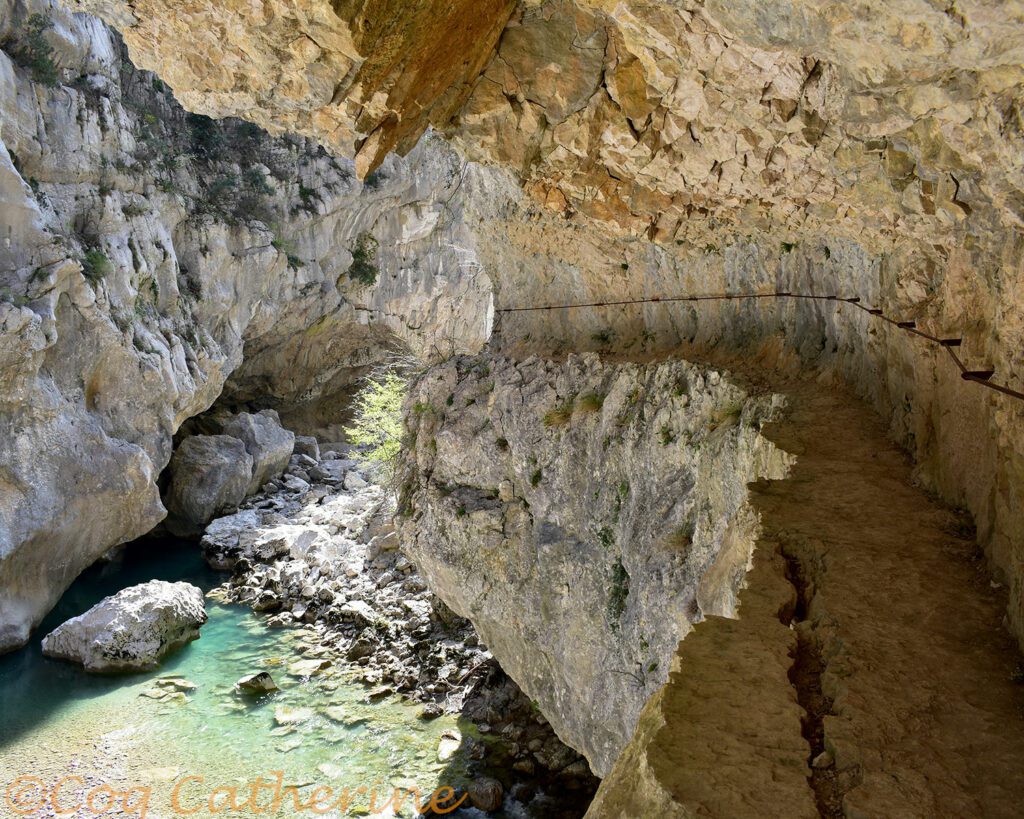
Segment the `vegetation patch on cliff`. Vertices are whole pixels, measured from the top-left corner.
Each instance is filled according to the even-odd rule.
[[[617,560],[612,569],[611,578],[611,586],[608,599],[607,610],[610,625],[613,630],[617,630],[622,616],[625,610],[629,591],[630,578],[621,561]]]
[[[31,73],[33,81],[49,87],[56,87],[59,83],[59,73],[53,58],[53,49],[47,41],[45,34],[53,25],[51,20],[44,15],[36,13],[30,16],[25,26],[24,35],[16,45],[6,48],[19,64]]]
[[[377,257],[378,241],[368,232],[363,232],[357,239],[356,243],[351,252],[353,259],[348,271],[350,278],[364,285],[370,286],[376,282],[378,275]]]

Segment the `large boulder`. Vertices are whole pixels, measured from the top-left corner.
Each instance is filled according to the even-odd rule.
[[[199,628],[207,619],[203,595],[200,589],[188,583],[155,580],[127,588],[103,600],[81,615],[65,622],[42,640],[43,653],[48,656],[80,663],[89,672],[116,672],[139,671],[155,668],[166,653],[200,637]]]
[[[294,454],[299,455],[305,455],[317,461],[320,461],[320,451],[318,442],[316,438],[312,436],[295,436],[294,449]]]
[[[228,435],[200,435],[187,438],[176,449],[170,463],[171,481],[164,500],[169,512],[167,526],[173,533],[181,535],[196,534],[201,527],[222,511],[238,505],[246,496],[252,473],[253,459],[240,439]]]
[[[216,570],[230,570],[241,555],[246,538],[251,542],[256,539],[261,522],[261,515],[255,510],[244,510],[233,514],[215,519],[206,527],[200,542],[205,559]]]
[[[241,440],[253,461],[252,473],[246,494],[254,494],[268,481],[281,475],[288,466],[295,444],[295,435],[281,426],[278,414],[272,410],[263,410],[256,414],[240,413],[223,424],[223,433]]]

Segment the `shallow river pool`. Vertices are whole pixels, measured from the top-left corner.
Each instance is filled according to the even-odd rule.
[[[157,672],[119,676],[98,676],[41,655],[38,641],[53,627],[121,588],[150,579],[187,580],[208,591],[222,579],[203,564],[195,544],[155,543],[135,545],[119,561],[90,569],[74,584],[25,649],[0,658],[0,787],[0,816],[238,816],[365,815],[375,808],[385,817],[395,789],[418,789],[425,802],[438,786],[463,784],[466,760],[460,750],[444,763],[438,760],[438,745],[457,722],[449,716],[427,722],[417,718],[417,707],[390,698],[372,702],[365,686],[348,680],[341,665],[320,669],[310,632],[296,629],[270,630],[248,610],[207,599],[208,620],[200,639],[167,657]],[[269,670],[282,691],[256,699],[235,694],[233,685],[241,676]],[[415,793],[406,797],[401,815],[409,815]]]

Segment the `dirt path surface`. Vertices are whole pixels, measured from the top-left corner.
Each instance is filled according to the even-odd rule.
[[[881,422],[864,404],[844,392],[807,384],[788,387],[789,410],[764,433],[797,459],[788,479],[754,485],[751,501],[763,524],[737,621],[709,616],[681,643],[670,682],[646,707],[638,735],[602,786],[588,817],[687,816],[1016,817],[1024,803],[1024,686],[1018,684],[1020,655],[1002,624],[1006,593],[992,582],[968,527],[913,484],[910,461],[888,440]]]
[[[801,695],[811,706],[810,723],[822,722],[825,751],[835,759],[831,770],[827,754],[815,781],[824,813],[876,816],[1019,816],[1024,799],[1024,688],[1011,680],[1021,658],[1003,627],[1004,594],[993,586],[968,528],[912,484],[909,461],[887,439],[880,421],[859,402],[843,394],[804,387],[793,394],[789,416],[766,432],[775,442],[798,457],[789,479],[763,486],[755,497],[767,538],[778,541],[800,595],[799,663],[811,667],[796,680]],[[810,690],[819,678],[822,697]]]

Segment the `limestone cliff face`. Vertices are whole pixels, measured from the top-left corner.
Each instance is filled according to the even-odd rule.
[[[174,88],[187,108],[218,116],[245,116],[272,130],[312,135],[344,155],[356,156],[361,175],[377,168],[392,149],[407,154],[430,124],[443,124],[461,107],[489,58],[514,6],[514,0],[458,0],[441,4],[358,0],[288,0],[230,5],[219,2],[180,3],[73,0],[72,8],[99,14],[123,31],[135,62],[156,72]]]
[[[380,361],[390,348],[421,353],[476,350],[489,334],[490,289],[464,231],[458,190],[465,166],[441,142],[428,140],[405,160],[389,159],[368,185],[357,182],[350,163],[335,160],[302,139],[274,140],[243,122],[218,123],[186,115],[155,76],[131,68],[116,37],[97,20],[32,4],[8,6],[0,23],[0,108],[0,208],[3,214],[0,281],[0,650],[18,645],[77,574],[110,546],[148,532],[164,515],[155,481],[171,455],[172,435],[184,420],[208,408],[220,395],[301,411],[347,387],[364,366]],[[44,12],[54,24],[45,34],[60,81],[54,88],[34,81],[31,71],[14,61],[29,12]]]
[[[786,0],[770,3],[663,3],[553,0],[542,4],[523,3],[504,33],[496,56],[450,129],[471,156],[516,165],[530,188],[550,207],[587,213],[657,239],[698,242],[724,231],[774,230],[803,236],[820,231],[853,235],[880,248],[961,228],[972,213],[990,229],[1020,225],[1018,202],[1022,188],[1019,129],[1013,123],[1022,75],[1021,5],[966,2],[949,11],[922,0],[863,4],[854,11],[843,4]],[[938,240],[948,250],[959,243]]]
[[[592,354],[559,362],[529,358],[520,362],[486,355],[456,359],[428,371],[410,390],[408,425],[410,444],[398,514],[404,546],[441,597],[474,624],[503,667],[540,706],[562,739],[584,752],[599,775],[605,774],[629,739],[645,701],[665,681],[678,641],[707,614],[736,617],[736,596],[747,569],[757,529],[757,519],[746,505],[748,481],[785,475],[786,457],[758,434],[778,404],[773,395],[746,392],[722,374],[679,361],[648,365],[610,363]]]
[[[542,201],[557,210],[581,211],[657,238],[691,240],[724,227],[869,234],[879,245],[951,231],[980,209],[990,227],[1019,225],[1023,183],[1017,101],[1024,69],[1023,4],[968,0],[951,9],[920,0],[862,4],[855,11],[838,2],[655,3],[648,0],[536,0],[417,4],[338,2],[193,3],[186,9],[166,1],[79,0],[78,4],[123,28],[134,57],[167,79],[188,105],[209,112],[239,115],[306,133],[374,165],[388,149],[409,150],[428,121],[445,127],[471,156],[515,167]]]
[[[1024,4],[969,0],[950,6],[919,0],[849,4],[800,0],[671,4],[637,0],[521,0],[514,9],[485,4],[445,31],[457,41],[466,26],[505,26],[488,63],[489,34],[455,60],[445,47],[433,52],[431,71],[452,80],[450,94],[427,92],[418,55],[452,4],[380,6],[389,21],[388,53],[408,55],[417,96],[350,82],[354,31],[379,26],[360,4],[301,2],[257,4],[192,3],[187,13],[166,0],[88,0],[87,6],[123,28],[134,57],[166,77],[191,106],[295,129],[354,155],[361,173],[378,161],[382,148],[410,146],[375,130],[388,117],[411,135],[428,120],[438,125],[467,157],[509,168],[537,207],[524,203],[516,221],[497,206],[480,229],[496,236],[484,262],[504,306],[571,296],[654,295],[765,287],[857,296],[939,334],[964,335],[967,362],[1014,382],[1024,370],[1024,279],[1020,246],[1024,175],[1021,115],[1024,73]],[[971,509],[995,565],[1012,585],[1010,620],[1018,636],[1024,635],[1024,557],[1021,553],[1024,419],[1016,403],[960,383],[946,361],[911,337],[808,307],[668,313],[665,308],[534,324],[526,348],[547,352],[535,339],[560,334],[570,350],[589,345],[592,325],[619,324],[619,343],[681,336],[760,355],[763,340],[783,333],[783,354],[841,375],[874,401],[921,465],[920,477],[948,500]]]

